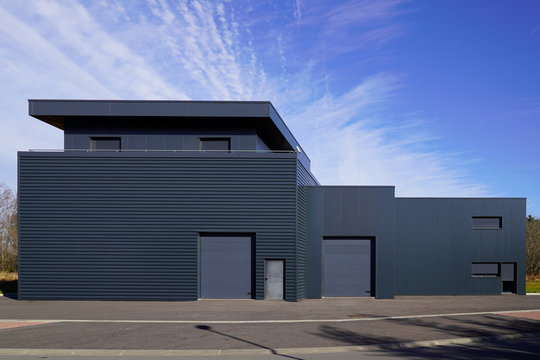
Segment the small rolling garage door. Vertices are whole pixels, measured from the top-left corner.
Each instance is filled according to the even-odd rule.
[[[323,296],[370,296],[371,280],[371,241],[368,239],[324,239],[323,264]]]
[[[201,275],[200,294],[201,298],[225,299],[230,298],[236,299],[251,298],[251,279],[252,265],[251,246],[252,238],[249,236],[201,236],[201,260],[200,269]]]

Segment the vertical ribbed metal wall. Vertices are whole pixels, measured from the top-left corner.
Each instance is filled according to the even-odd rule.
[[[471,263],[476,262],[500,263],[504,262],[517,263],[517,294],[525,294],[525,242],[526,200],[522,198],[396,198],[395,223],[396,274],[395,291],[397,295],[460,295],[501,294],[501,277],[476,278],[471,275]],[[474,229],[472,223],[473,216],[502,216],[502,229]]]
[[[306,186],[318,185],[312,174],[298,161],[297,168],[297,218],[296,222],[297,224],[296,235],[297,239],[296,244],[296,295],[297,299],[302,299],[306,298],[306,254],[307,232],[307,190]]]
[[[340,238],[375,239],[375,257],[371,260],[372,266],[371,276],[375,276],[375,294],[376,298],[392,298],[394,294],[394,186],[319,186],[307,188],[308,213],[307,222],[307,298],[320,298],[323,294],[323,255],[322,250],[324,237]]]
[[[286,300],[296,299],[295,281],[297,161],[296,154],[254,154],[250,156],[203,156],[108,154],[46,153],[19,152],[20,258],[20,299],[123,299],[188,300],[198,298],[198,237],[200,233],[241,233],[256,234],[256,299],[264,298],[264,258],[283,258],[286,262]]]

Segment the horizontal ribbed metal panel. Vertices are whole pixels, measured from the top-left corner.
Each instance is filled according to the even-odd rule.
[[[189,300],[198,298],[198,237],[200,233],[256,233],[256,298],[264,298],[264,258],[284,258],[288,266],[286,273],[286,300],[295,300],[294,278],[297,157],[293,154],[275,156],[271,154],[245,157],[129,156],[92,155],[76,156],[59,153],[19,153],[20,257],[19,298],[24,299],[130,299]]]
[[[306,186],[314,186],[318,184],[312,174],[298,161],[297,166],[297,183],[298,187],[297,194],[297,222],[296,235],[297,239],[296,244],[296,299],[304,299],[306,296],[306,252],[307,230],[307,194]]]

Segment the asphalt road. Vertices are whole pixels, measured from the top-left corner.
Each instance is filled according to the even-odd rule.
[[[0,349],[43,349],[41,358],[50,359],[56,349],[63,351],[74,349],[106,350],[191,351],[207,350],[213,352],[236,349],[251,352],[248,358],[258,352],[271,352],[277,349],[321,349],[327,351],[330,346],[345,349],[356,346],[380,346],[390,344],[466,338],[496,338],[518,336],[537,336],[540,332],[540,296],[479,296],[401,297],[391,300],[359,299],[358,298],[309,300],[293,303],[277,301],[212,301],[178,302],[64,301],[20,301],[0,297]],[[497,351],[519,351],[511,347],[515,341],[527,343],[526,339],[518,340],[496,342]],[[378,356],[393,356],[403,350],[405,355],[422,356],[407,349],[377,351]],[[461,344],[454,349],[467,349],[466,345]],[[325,358],[337,358],[348,354],[343,354]],[[118,352],[107,353],[113,358]],[[15,358],[16,354],[10,354],[8,358]]]
[[[75,349],[181,349],[189,350],[208,349],[261,349],[366,345],[467,337],[491,336],[520,333],[540,333],[540,321],[500,315],[474,315],[472,316],[447,316],[427,318],[410,318],[393,320],[317,323],[214,324],[210,325],[204,323],[196,324],[156,323],[58,322],[0,330],[0,343],[2,348]]]

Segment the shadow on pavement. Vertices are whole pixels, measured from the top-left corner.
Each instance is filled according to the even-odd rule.
[[[397,343],[403,341],[396,337],[375,335],[376,334],[369,334],[369,329],[367,329],[366,333],[360,333],[351,330],[329,325],[321,325],[319,328],[320,332],[313,334],[326,338],[339,341],[345,345],[367,345],[380,344]]]
[[[295,357],[283,354],[278,353],[277,351],[272,348],[253,342],[231,335],[215,330],[210,326],[206,325],[197,325],[196,328],[202,330],[207,331],[226,337],[239,341],[264,349],[268,350],[274,355],[297,360],[304,360],[301,358]]]
[[[529,339],[528,341],[518,340],[492,341],[486,341],[465,345],[457,345],[426,347],[421,347],[406,349],[401,349],[383,350],[381,354],[385,356],[390,355],[400,358],[415,359],[452,359],[456,360],[475,359],[504,359],[537,360],[540,352],[540,345],[537,339]]]
[[[540,352],[540,345],[536,338],[507,340],[489,339],[490,336],[509,334],[538,334],[540,330],[540,321],[529,320],[495,315],[474,318],[466,317],[450,317],[437,321],[426,319],[406,319],[384,320],[390,322],[394,325],[403,325],[403,337],[395,336],[382,336],[371,333],[368,325],[365,332],[359,332],[337,326],[321,325],[318,332],[314,334],[324,338],[340,341],[344,345],[394,344],[411,341],[407,334],[411,331],[417,331],[422,328],[427,328],[439,333],[451,334],[445,338],[468,337],[489,337],[479,342],[463,345],[445,345],[429,347],[401,348],[388,348],[377,352],[382,356],[388,355],[416,359],[467,359],[480,358],[503,359],[517,358],[522,359],[537,359]]]

